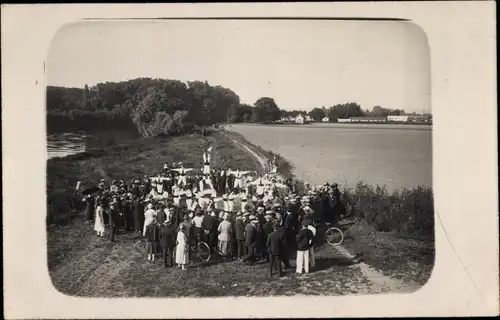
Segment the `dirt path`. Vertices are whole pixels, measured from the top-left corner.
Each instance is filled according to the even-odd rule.
[[[369,293],[375,294],[378,293],[401,292],[412,292],[420,288],[422,284],[412,281],[403,281],[385,275],[381,272],[365,263],[363,262],[352,266],[358,268],[362,275],[369,281],[370,289]],[[256,152],[246,145],[230,137],[224,133],[221,133],[232,141],[245,149],[257,159],[264,170],[266,164],[266,160],[264,156]],[[332,248],[342,257],[346,259],[351,259],[355,256],[342,246],[337,246]],[[349,281],[348,287],[356,288],[354,292],[359,292],[359,281],[355,281]]]

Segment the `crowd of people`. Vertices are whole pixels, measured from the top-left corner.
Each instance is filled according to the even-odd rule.
[[[296,254],[296,273],[306,273],[315,266],[314,248],[317,240],[316,226],[338,221],[344,213],[337,184],[326,183],[320,186],[305,185],[301,190],[291,179],[285,180],[280,177],[274,159],[268,172],[260,175],[254,171],[232,170],[228,168],[210,168],[210,149],[203,152],[203,165],[201,169],[185,168],[182,163],[164,165],[164,169],[155,176],[147,176],[131,181],[113,181],[108,185],[104,179],[91,192],[85,192],[84,200],[86,204],[85,217],[88,222],[93,221],[97,236],[103,237],[107,233],[109,240],[114,242],[117,232],[140,232],[146,239],[147,260],[154,261],[157,256],[162,256],[166,268],[175,265],[185,270],[191,259],[190,247],[200,241],[207,243],[212,251],[226,257],[232,257],[250,265],[263,258],[269,263],[271,276],[277,270],[279,277],[283,274],[282,263],[286,269],[291,269],[290,259]]]

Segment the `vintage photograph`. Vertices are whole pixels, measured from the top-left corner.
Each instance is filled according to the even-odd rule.
[[[431,71],[429,46],[425,32],[413,22],[398,20],[231,19],[161,19],[157,20],[87,21],[64,25],[52,40],[46,61],[47,203],[47,264],[53,287],[63,294],[78,297],[272,297],[301,295],[322,296],[361,295],[415,292],[427,283],[434,265],[435,247],[432,141]]]

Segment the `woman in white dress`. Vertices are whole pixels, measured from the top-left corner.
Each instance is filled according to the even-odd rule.
[[[176,247],[175,258],[177,265],[181,267],[183,271],[184,269],[185,271],[185,266],[188,262],[188,251],[187,238],[185,232],[185,225],[181,225],[181,226],[177,234],[177,239],[176,243],[177,243]]]
[[[96,213],[94,229],[97,233],[97,236],[101,236],[100,237],[104,236],[105,229],[104,220],[103,216],[104,212],[102,205],[102,200],[98,200],[97,203]]]
[[[146,227],[153,222],[155,217],[156,217],[156,212],[153,208],[153,204],[151,203],[149,203],[147,207],[147,209],[144,214],[145,216],[145,218],[143,230],[143,236],[147,235],[146,234]]]

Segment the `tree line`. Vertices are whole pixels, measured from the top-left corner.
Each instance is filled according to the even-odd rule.
[[[241,103],[238,95],[230,89],[200,81],[192,81],[184,82],[176,80],[144,78],[138,78],[132,80],[117,82],[108,82],[82,88],[72,88],[51,86],[47,87],[47,131],[52,132],[63,132],[73,130],[84,130],[88,131],[114,129],[135,130],[143,136],[169,135],[193,130],[193,128],[207,127],[224,122],[235,123],[267,123],[277,121],[284,117],[294,117],[299,114],[308,115],[317,122],[326,116],[332,121],[341,118],[361,116],[382,116],[403,114],[405,110],[393,110],[375,106],[371,111],[362,109],[359,104],[351,102],[327,107],[315,108],[309,111],[301,110],[281,110],[272,97],[261,97],[252,105]]]

